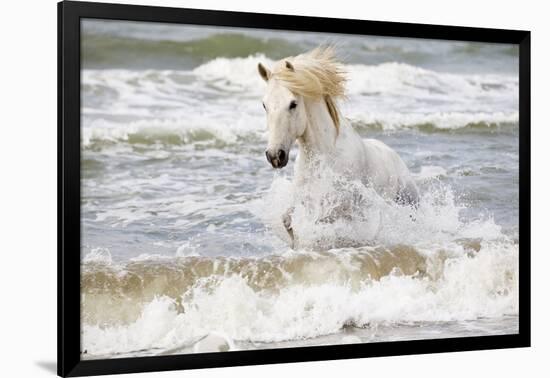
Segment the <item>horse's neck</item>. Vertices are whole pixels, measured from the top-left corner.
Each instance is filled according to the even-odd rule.
[[[314,100],[306,99],[307,125],[304,134],[298,140],[300,151],[302,158],[309,160],[317,156],[331,153],[335,147],[335,142],[337,135],[337,130],[331,117],[324,100]]]

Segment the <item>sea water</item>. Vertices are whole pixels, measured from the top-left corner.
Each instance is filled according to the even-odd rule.
[[[86,20],[82,22],[81,120],[81,310],[82,358],[97,358],[201,352],[206,339],[222,340],[223,350],[233,350],[518,333],[518,48],[512,45],[193,26],[112,21]],[[292,149],[289,167],[274,171],[265,159],[266,122],[261,100],[266,86],[256,71],[258,61],[269,67],[277,59],[307,51],[322,43],[334,43],[348,73],[347,98],[339,103],[342,113],[363,138],[377,138],[395,149],[410,168],[422,196],[413,218],[408,210],[382,200],[373,190],[325,171],[309,190],[311,206],[296,209],[293,226],[304,238],[304,248],[291,250],[280,218],[297,197],[291,186],[296,148]],[[349,217],[329,223],[320,221],[321,215],[347,191],[360,196]],[[355,243],[338,245],[342,237]]]

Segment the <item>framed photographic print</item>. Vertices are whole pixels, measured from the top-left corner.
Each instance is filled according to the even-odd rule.
[[[76,2],[58,3],[59,214],[58,375],[73,376],[518,347],[530,345],[530,33],[520,31]]]

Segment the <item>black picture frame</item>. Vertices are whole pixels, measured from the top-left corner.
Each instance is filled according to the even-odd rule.
[[[341,19],[204,10],[98,3],[62,1],[58,5],[58,313],[58,375],[63,376],[75,376],[143,372],[324,360],[463,351],[523,347],[530,347],[530,146],[530,32],[526,31]],[[519,48],[519,178],[519,228],[520,242],[519,265],[519,334],[505,335],[407,341],[380,342],[369,344],[337,345],[261,350],[96,360],[80,360],[80,255],[80,184],[80,22],[81,18],[124,20],[284,30],[325,32],[368,35],[517,44]]]

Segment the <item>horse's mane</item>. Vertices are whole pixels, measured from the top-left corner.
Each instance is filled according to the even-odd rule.
[[[309,52],[292,57],[286,58],[278,62],[275,66],[272,75],[291,91],[302,96],[312,98],[323,98],[327,106],[330,115],[338,132],[340,123],[339,112],[335,99],[339,97],[344,97],[346,77],[342,64],[336,60],[333,46],[325,46],[319,47]]]

